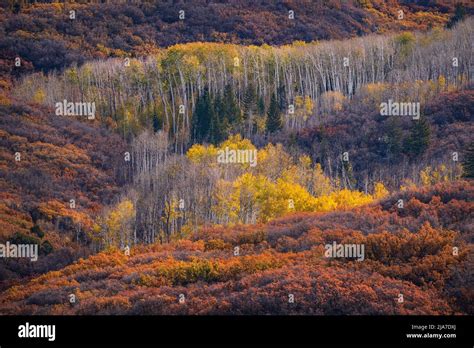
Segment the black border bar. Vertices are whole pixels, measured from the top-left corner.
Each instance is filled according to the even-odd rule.
[[[436,346],[447,345],[451,347],[473,347],[474,339],[474,322],[472,316],[0,316],[0,344],[2,348],[12,345],[61,345],[82,344],[93,345],[134,345],[158,344],[162,346],[173,345],[191,345],[195,347],[201,345],[286,345],[290,346],[301,345],[371,345]],[[45,338],[18,338],[19,326],[28,323],[38,325],[55,325],[55,342],[50,342]],[[456,338],[407,338],[407,334],[426,333],[456,333]],[[432,330],[421,331],[412,326],[431,326]]]

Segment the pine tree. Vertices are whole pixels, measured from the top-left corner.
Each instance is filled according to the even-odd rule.
[[[157,114],[155,114],[157,113],[153,114],[152,124],[154,132],[156,133],[157,132],[160,130],[161,130],[161,123],[159,118]]]
[[[429,124],[426,118],[422,117],[418,120],[414,121],[415,123],[411,129],[410,134],[408,138],[405,143],[405,154],[406,152],[410,158],[415,158],[423,154],[429,146],[430,138],[431,133]]]
[[[224,140],[224,126],[225,120],[223,116],[224,111],[224,107],[222,98],[219,93],[215,98],[213,102],[212,108],[213,108],[211,115],[210,126],[210,142],[216,145]]]
[[[454,15],[452,16],[447,24],[447,28],[452,28],[456,23],[460,21],[465,17],[467,13],[465,8],[462,3],[457,3],[456,6]]]
[[[287,109],[286,92],[285,87],[284,85],[280,85],[278,88],[278,94],[277,92],[278,98],[277,97],[278,103],[278,105],[280,110],[285,110]]]
[[[403,132],[398,118],[393,117],[388,121],[387,136],[387,145],[388,151],[392,157],[396,157],[401,153],[402,149],[402,144]]]
[[[254,115],[257,110],[257,98],[254,86],[250,83],[244,94],[242,102],[243,104],[243,113],[245,125],[244,126],[247,130],[247,135],[251,135],[250,134],[252,127]]]
[[[466,151],[465,155],[465,159],[463,163],[463,177],[472,179],[473,177],[474,179],[474,142],[471,142]]]
[[[268,117],[266,127],[268,132],[271,133],[275,132],[281,129],[282,127],[282,121],[279,107],[276,96],[275,94],[272,94],[268,113]]]
[[[257,107],[257,111],[259,115],[265,115],[265,104],[263,96],[260,96],[258,99]]]
[[[241,116],[241,112],[234,94],[234,92],[231,84],[227,84],[224,90],[223,99],[223,113],[222,117],[224,125],[222,126],[225,127],[227,123],[231,127],[240,124],[242,121]]]

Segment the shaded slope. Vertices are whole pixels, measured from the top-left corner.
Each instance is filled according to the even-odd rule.
[[[78,253],[83,256],[80,245],[86,245],[88,240],[83,231],[92,224],[91,216],[100,211],[104,204],[109,204],[119,192],[120,178],[116,175],[125,146],[119,137],[90,123],[81,122],[72,118],[54,116],[49,109],[10,100],[0,108],[0,243],[14,240],[18,243],[33,242],[41,245],[43,256],[33,265],[27,260],[1,259],[0,264],[0,281],[14,276],[32,274],[63,266],[72,261]],[[76,206],[71,210],[71,198]]]
[[[46,70],[63,67],[75,62],[81,63],[88,59],[108,56],[143,55],[152,51],[157,46],[167,46],[179,43],[199,41],[228,42],[244,44],[267,44],[278,45],[292,42],[296,40],[310,41],[326,39],[339,39],[379,32],[407,30],[424,30],[428,28],[445,25],[454,11],[454,5],[449,1],[399,1],[395,0],[347,1],[334,0],[328,1],[293,0],[279,1],[210,1],[199,0],[190,2],[159,1],[136,4],[99,3],[93,4],[38,4],[21,8],[5,7],[0,14],[0,31],[3,37],[0,41],[0,52],[12,59],[18,55],[27,62],[31,62],[35,68]],[[76,10],[76,18],[71,20],[68,13],[72,10]],[[289,10],[295,10],[295,20],[289,19]],[[403,20],[398,19],[398,10],[404,11]],[[184,11],[184,20],[180,20],[178,11]],[[473,7],[466,4],[468,14]]]

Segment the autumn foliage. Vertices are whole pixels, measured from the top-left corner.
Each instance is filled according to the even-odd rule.
[[[191,3],[181,2],[178,7],[185,12],[186,26],[180,20],[178,10],[167,1],[119,3],[98,1],[89,3],[38,1],[5,2],[0,9],[1,29],[5,34],[0,43],[5,52],[19,52],[38,69],[46,70],[63,67],[75,63],[81,63],[88,59],[111,56],[144,55],[154,51],[157,46],[169,46],[177,42],[207,41],[249,44],[283,44],[298,40],[307,41],[336,38],[344,38],[376,32],[383,32],[399,30],[422,30],[446,24],[454,11],[454,6],[452,1],[420,2],[414,4],[404,1],[384,1],[380,0],[362,1],[280,1],[263,2],[243,1],[212,1],[196,0]],[[63,23],[70,10],[75,10],[78,15],[71,29]],[[288,10],[295,10],[301,23],[297,26],[288,17]],[[406,14],[404,21],[395,21],[397,8],[403,8]],[[57,51],[58,55],[48,55],[51,50]],[[467,11],[473,10],[466,2]]]
[[[82,247],[89,242],[86,234],[93,226],[93,217],[101,211],[104,205],[109,204],[115,199],[121,180],[116,171],[118,160],[123,155],[119,151],[124,145],[122,140],[95,125],[86,125],[76,120],[62,118],[51,114],[50,110],[27,104],[12,98],[12,105],[0,105],[0,242],[4,243],[16,236],[17,240],[32,240],[41,245],[45,242],[50,252],[33,265],[20,259],[0,259],[0,287],[6,286],[12,279],[63,267],[79,256],[84,256],[89,252]],[[71,209],[71,198],[74,202],[74,209]]]
[[[474,314],[472,283],[474,226],[473,131],[474,96],[472,66],[473,6],[444,0],[430,1],[369,0],[185,1],[118,1],[67,2],[22,0],[0,3],[0,243],[38,245],[38,262],[17,256],[0,258],[0,314],[132,314],[209,315],[213,314],[412,315]],[[381,106],[394,101],[418,105],[418,113],[386,115]],[[93,115],[56,111],[63,103],[93,105]]]
[[[450,185],[440,184],[433,187],[409,192],[413,199],[404,209],[397,209],[396,202],[408,192],[393,195],[375,204],[331,213],[298,213],[264,224],[203,228],[188,238],[163,245],[158,244],[133,247],[129,256],[116,249],[111,249],[79,261],[58,271],[50,272],[22,285],[11,287],[0,296],[0,313],[5,314],[319,314],[323,315],[354,314],[473,314],[473,307],[469,273],[472,268],[472,238],[462,226],[472,223],[474,187],[471,182],[461,181]],[[334,241],[341,243],[360,243],[365,245],[365,260],[361,262],[348,259],[329,259],[324,257],[324,245]],[[77,301],[72,305],[69,300],[70,294],[75,294]],[[295,302],[289,302],[289,293],[293,296]],[[399,294],[403,295],[403,302],[398,302]]]

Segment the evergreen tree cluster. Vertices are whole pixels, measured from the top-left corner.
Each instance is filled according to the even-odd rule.
[[[240,107],[232,87],[230,84],[225,87],[223,94],[218,94],[212,97],[207,89],[197,98],[196,105],[192,118],[192,138],[194,143],[208,143],[217,144],[222,142],[231,132],[240,133],[245,136],[249,136],[256,132],[256,117],[265,117],[265,128],[266,132],[271,133],[281,130],[283,125],[281,115],[281,109],[276,94],[272,94],[267,113],[263,96],[258,96],[253,85],[249,85],[246,90]],[[155,120],[153,120],[153,126],[156,131]]]

